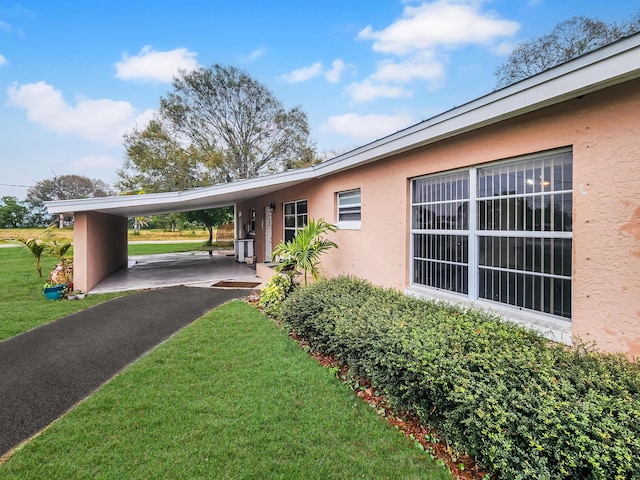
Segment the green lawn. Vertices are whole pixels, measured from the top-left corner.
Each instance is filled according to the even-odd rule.
[[[48,300],[43,296],[42,288],[51,270],[57,262],[56,257],[42,256],[42,278],[38,277],[33,256],[24,247],[0,248],[0,341],[77,311],[126,293],[92,294],[82,300],[72,301],[61,300],[57,301]],[[138,244],[129,246],[129,255],[140,255],[201,250],[203,245],[199,243],[174,243],[172,244]],[[225,248],[228,244],[222,243],[218,247]]]
[[[359,399],[328,370],[320,366],[270,320],[244,302],[236,301],[214,310],[138,361],[18,451],[0,467],[0,477],[4,479],[68,479],[89,478],[112,479],[172,478],[271,479],[452,479],[447,469],[436,464],[378,416],[373,409]]]
[[[57,262],[57,258],[51,257],[42,257],[42,264],[43,279],[38,277],[33,256],[24,248],[0,248],[0,341],[72,313],[123,294],[117,293],[90,295],[82,300],[71,301],[65,300],[52,301],[45,298],[42,289],[50,271]]]
[[[210,247],[203,246],[205,242],[201,242],[197,243],[158,243],[136,244],[128,244],[128,255],[147,255],[165,253],[197,251],[205,251],[211,248],[215,250],[218,249],[233,249],[233,242],[221,242]]]

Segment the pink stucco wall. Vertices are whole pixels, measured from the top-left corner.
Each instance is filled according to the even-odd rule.
[[[264,234],[260,228],[265,206],[275,201],[276,209],[273,215],[273,245],[277,244],[283,237],[282,203],[307,198],[310,217],[336,222],[336,192],[361,187],[362,201],[361,230],[342,230],[332,236],[340,248],[323,257],[322,265],[328,277],[344,273],[357,275],[379,285],[403,289],[409,285],[409,185],[412,177],[569,146],[573,151],[573,336],[588,341],[595,341],[601,350],[622,352],[630,356],[640,356],[640,126],[637,113],[640,109],[640,81],[636,80],[507,121],[358,168],[312,181],[238,206],[244,211],[257,208],[256,250],[259,261],[264,261]]]
[[[89,291],[108,275],[122,268],[126,267],[128,258],[127,251],[127,218],[94,212],[84,212],[74,215],[74,287],[80,290]]]

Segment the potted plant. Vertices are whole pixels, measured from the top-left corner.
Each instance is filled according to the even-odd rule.
[[[58,283],[48,282],[44,284],[43,290],[46,298],[52,300],[56,300],[61,298],[66,293],[67,285]]]

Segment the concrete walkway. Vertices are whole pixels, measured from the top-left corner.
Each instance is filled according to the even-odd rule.
[[[232,251],[227,250],[213,251],[211,256],[208,252],[197,251],[139,256],[129,256],[129,269],[124,269],[111,275],[92,289],[90,293],[99,293],[134,290],[183,285],[192,286],[209,287],[219,281],[226,281],[261,282],[260,278],[256,276],[255,267],[236,262]]]
[[[208,311],[227,301],[248,295],[251,290],[233,290],[204,288],[174,287],[147,291],[122,297],[73,314],[20,335],[0,342],[0,457],[59,417],[117,373],[154,347]]]

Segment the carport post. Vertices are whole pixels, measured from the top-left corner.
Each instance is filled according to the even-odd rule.
[[[127,218],[119,216],[90,211],[75,213],[74,218],[74,288],[78,290],[89,291],[110,274],[127,266],[128,256]]]

